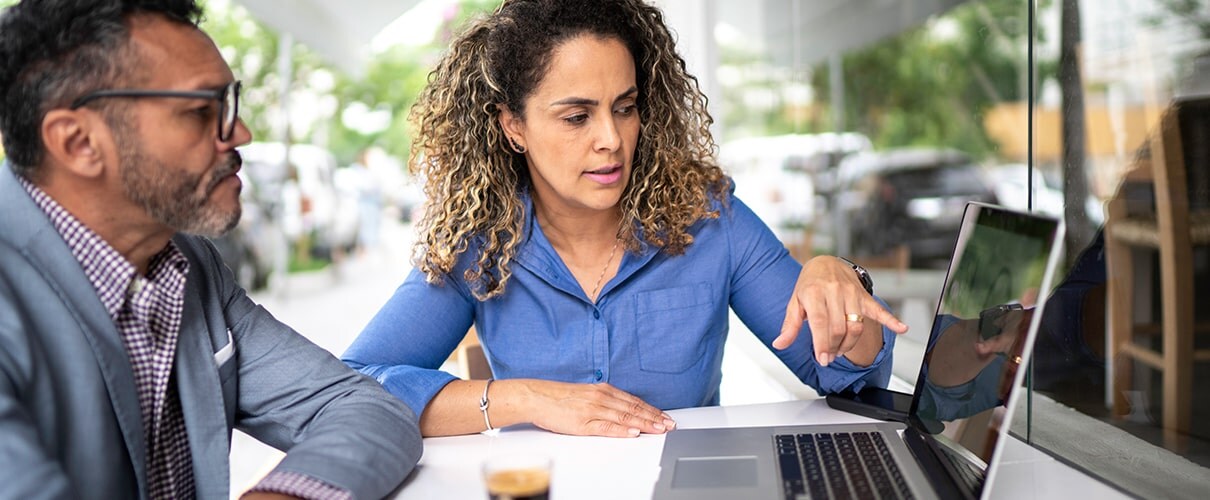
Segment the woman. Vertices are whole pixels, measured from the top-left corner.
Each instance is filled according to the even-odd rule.
[[[732,196],[730,183],[714,160],[705,98],[679,56],[660,12],[638,0],[511,0],[456,39],[412,111],[417,127],[412,168],[425,177],[429,204],[421,221],[416,268],[344,355],[346,363],[375,378],[418,412],[426,436],[465,434],[525,422],[559,433],[616,436],[666,432],[676,425],[661,409],[717,404],[723,344],[728,330],[728,306],[804,381],[823,393],[888,382],[894,333],[907,330],[865,290],[851,266],[833,257],[817,257],[803,269],[747,207]],[[497,382],[464,381],[437,369],[474,323]]]

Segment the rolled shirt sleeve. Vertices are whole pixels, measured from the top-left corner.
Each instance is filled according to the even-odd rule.
[[[342,359],[347,365],[376,380],[389,392],[404,402],[417,415],[421,415],[429,402],[444,386],[459,378],[439,369],[467,333],[472,323],[472,299],[464,289],[448,281],[440,286],[427,284],[423,272],[413,269],[404,282],[343,354]]]

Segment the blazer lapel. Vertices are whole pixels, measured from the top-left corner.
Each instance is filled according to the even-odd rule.
[[[53,335],[82,335],[92,349],[124,438],[140,490],[146,491],[146,451],[141,413],[133,371],[124,344],[110,316],[98,297],[94,288],[60,234],[55,229],[46,215],[31,199],[6,163],[0,167],[0,211],[20,222],[12,225],[11,233],[1,236],[21,252],[57,292],[66,311],[73,316],[80,328],[80,332],[44,332]]]
[[[201,275],[201,267],[196,259],[190,259],[190,268],[175,361],[175,374],[193,460],[197,498],[226,498],[229,494],[229,428],[215,358],[216,346],[209,329],[201,302],[200,281],[205,278]],[[228,340],[225,327],[222,332],[224,348]]]

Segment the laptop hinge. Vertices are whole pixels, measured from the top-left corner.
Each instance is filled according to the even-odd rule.
[[[904,439],[907,446],[923,470],[930,483],[940,498],[945,499],[963,499],[974,500],[978,498],[979,491],[974,491],[955,480],[958,473],[947,460],[938,454],[945,452],[935,447],[940,446],[931,435],[924,434],[910,426],[904,430]]]

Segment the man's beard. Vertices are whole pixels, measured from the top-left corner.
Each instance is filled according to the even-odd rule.
[[[226,211],[209,202],[209,196],[219,183],[238,170],[242,162],[238,152],[233,150],[222,163],[209,171],[193,175],[171,168],[150,158],[143,150],[137,138],[129,134],[118,132],[119,143],[127,145],[119,153],[121,179],[127,196],[140,205],[157,221],[180,232],[213,237],[221,236],[237,224],[241,215],[240,205],[237,201],[234,209]],[[213,173],[204,189],[200,189],[207,172]]]

